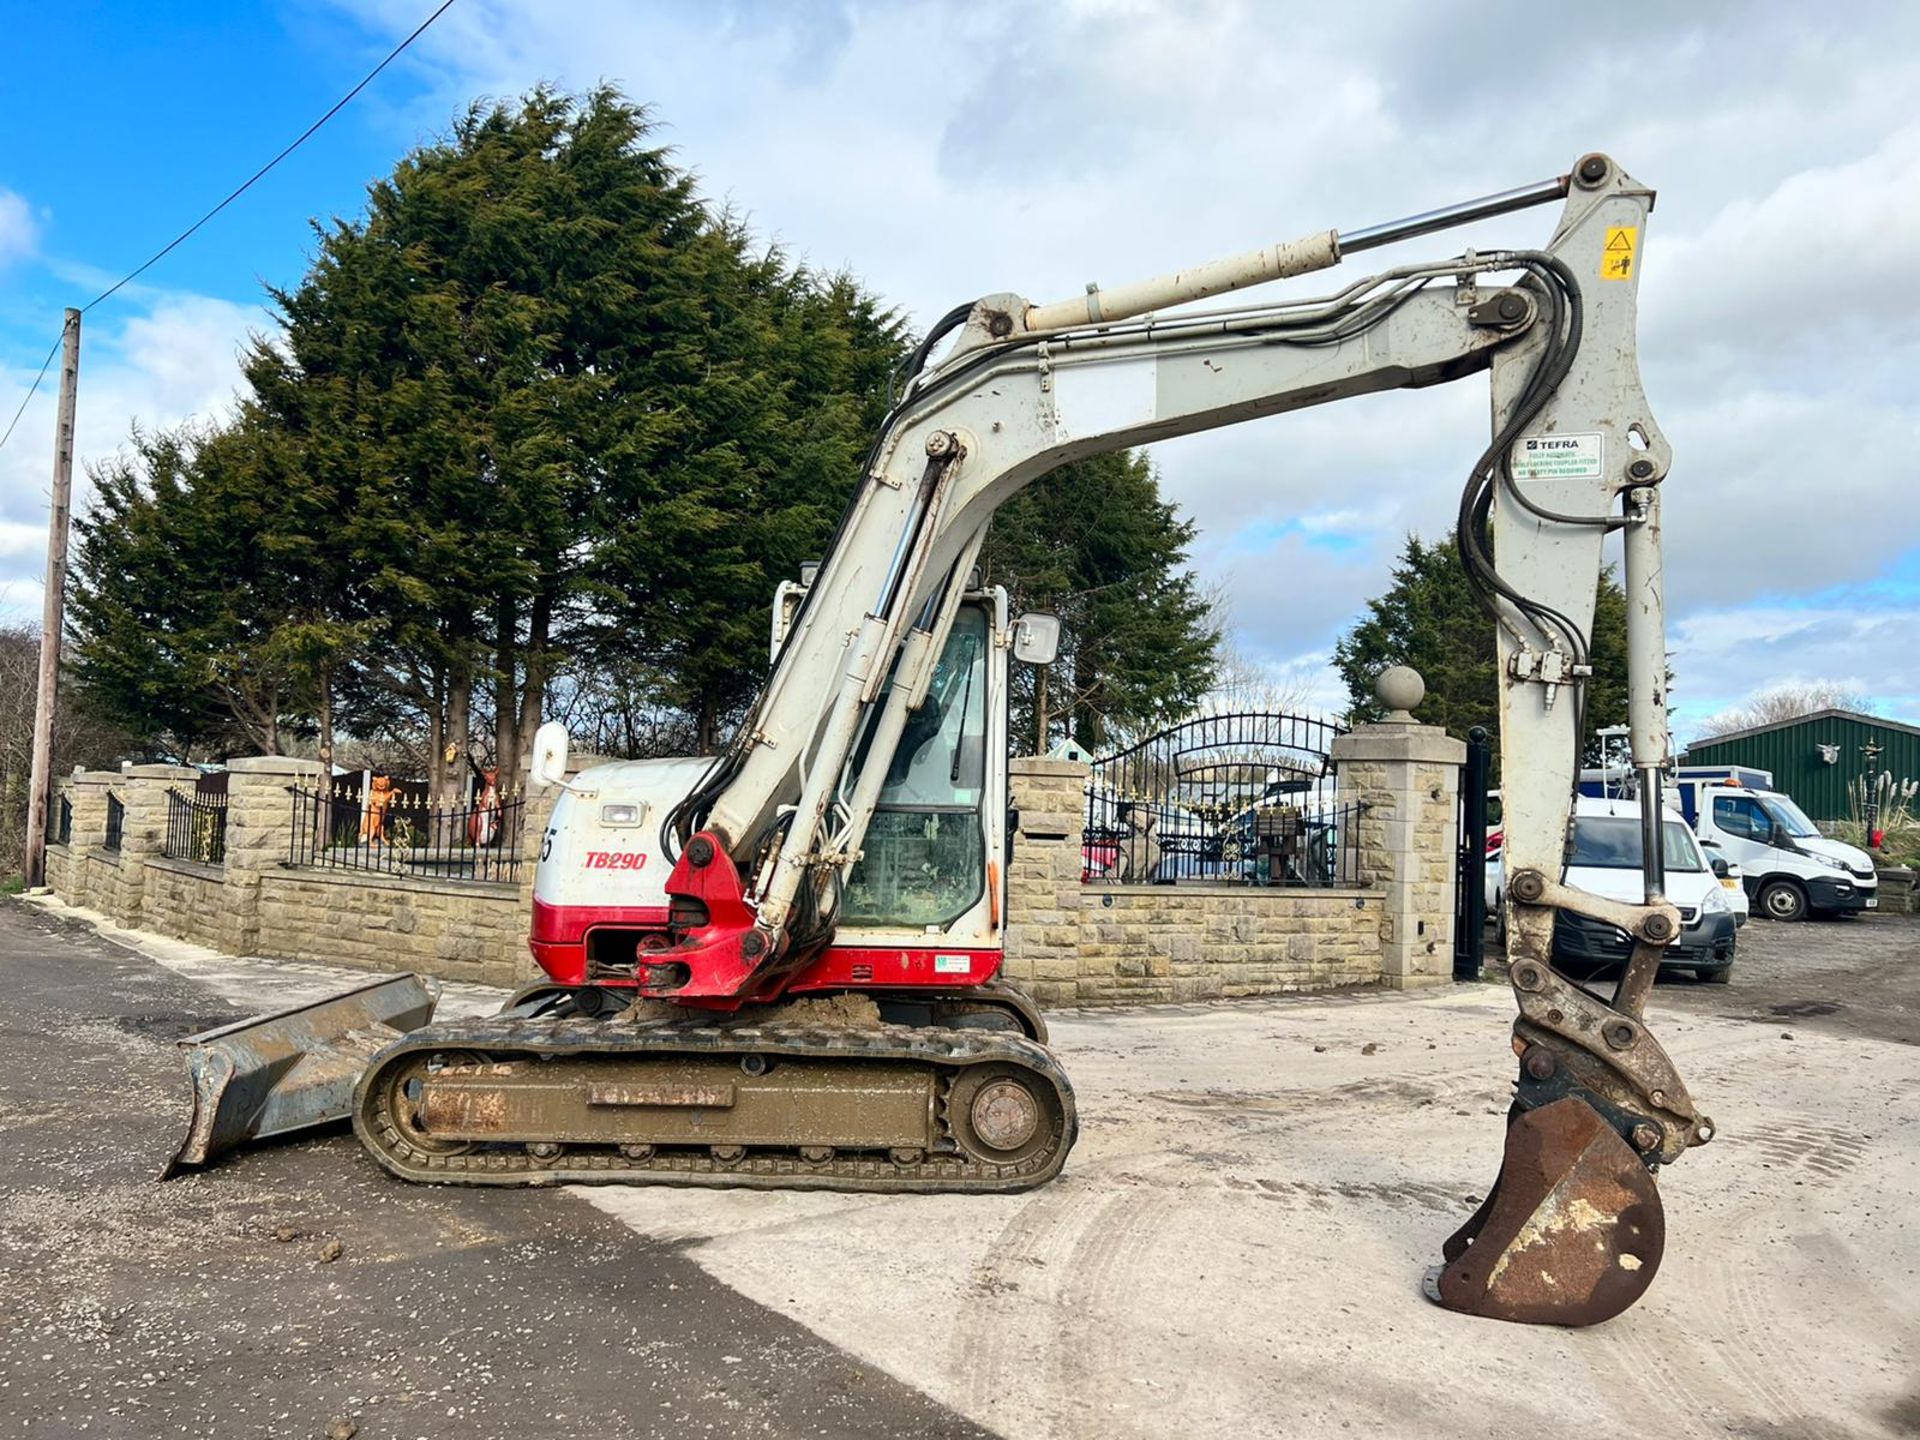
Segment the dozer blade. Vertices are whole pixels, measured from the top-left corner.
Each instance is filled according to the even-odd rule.
[[[416,974],[404,974],[348,990],[314,1003],[236,1022],[180,1040],[193,1088],[193,1109],[186,1138],[160,1175],[163,1180],[246,1142],[348,1118],[355,1085],[367,1061],[384,1046],[431,1020],[440,986]]]
[[[1517,1115],[1508,1126],[1502,1166],[1495,1186],[1475,1215],[1442,1246],[1447,1265],[1428,1274],[1427,1294],[1440,1305],[1469,1314],[1524,1323],[1579,1327],[1603,1322],[1631,1306],[1646,1291],[1658,1269],[1664,1250],[1664,1214],[1652,1174],[1637,1154],[1593,1108],[1577,1097],[1567,1097]]]

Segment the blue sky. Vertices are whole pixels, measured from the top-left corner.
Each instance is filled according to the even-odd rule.
[[[88,315],[79,425],[83,459],[110,455],[130,428],[216,416],[232,394],[235,355],[250,329],[268,324],[260,287],[302,274],[312,218],[359,211],[366,184],[474,96],[612,79],[647,101],[706,189],[808,260],[853,269],[923,323],[961,298],[1008,288],[1043,299],[1330,225],[1348,228],[1557,173],[1586,148],[1606,148],[1662,193],[1647,239],[1641,355],[1651,402],[1676,454],[1668,498],[1669,586],[1680,729],[1774,681],[1834,678],[1873,695],[1889,714],[1920,716],[1920,397],[1920,126],[1920,11],[1904,5],[1615,4],[1604,28],[1518,0],[1452,6],[1397,0],[1329,11],[1242,0],[789,4],[766,0],[555,5],[526,0],[460,0],[432,32],[302,150],[135,287]],[[201,8],[108,3],[8,7],[0,128],[0,425],[57,332],[60,306],[87,298],[206,208],[326,108],[432,8],[427,0],[291,0]],[[1383,581],[1407,530],[1438,536],[1485,433],[1485,387],[1471,382],[1277,418],[1155,447],[1166,489],[1201,522],[1195,566],[1219,595],[1244,659],[1322,704],[1339,698],[1324,664],[1333,639]],[[0,458],[0,617],[37,615],[52,404],[42,397]],[[1551,219],[1536,212],[1379,255],[1382,265],[1472,244],[1538,243]],[[1549,89],[1509,83],[1558,55]]]
[[[2,296],[9,359],[39,331],[57,332],[59,308],[108,272],[116,279],[249,174],[343,94],[397,39],[327,5],[181,6],[75,0],[60,6],[8,5],[4,116],[0,118],[0,185],[26,198],[35,210],[42,263],[9,272]],[[357,209],[365,187],[418,132],[411,105],[432,87],[416,67],[392,67],[352,105],[150,277],[150,284],[252,304],[262,281],[292,282],[301,274],[309,217]],[[35,57],[84,57],[85,92],[66,95],[71,69]]]

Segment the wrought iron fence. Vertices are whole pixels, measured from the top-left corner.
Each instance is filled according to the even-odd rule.
[[[224,865],[226,850],[227,800],[225,793],[199,793],[191,797],[177,790],[169,790],[167,825],[163,853],[166,857],[214,866]]]
[[[1344,885],[1358,882],[1357,808],[1336,802],[1330,749],[1343,728],[1331,721],[1274,712],[1244,712],[1196,717],[1094,763],[1089,776],[1083,834],[1083,881],[1138,884],[1211,883],[1262,885]]]
[[[298,867],[324,867],[431,878],[513,883],[520,877],[524,796],[481,795],[454,805],[433,805],[422,791],[405,785],[377,783],[364,791],[356,784],[321,791],[290,787],[293,804],[287,864]]]
[[[1158,839],[1151,829],[1128,828],[1087,832],[1082,845],[1083,883],[1204,884],[1311,887],[1356,887],[1370,882],[1362,868],[1359,823],[1368,806],[1359,803],[1302,808],[1284,803],[1251,808],[1216,823],[1200,815],[1187,831]]]
[[[105,833],[102,844],[102,848],[109,851],[118,852],[122,847],[122,839],[124,827],[125,807],[118,797],[109,792],[107,798]]]
[[[70,845],[72,837],[72,803],[70,794],[62,793],[57,796],[53,841],[62,845]]]

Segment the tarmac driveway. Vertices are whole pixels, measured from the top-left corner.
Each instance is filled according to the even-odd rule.
[[[174,1038],[236,1017],[212,986],[188,979],[15,901],[0,905],[0,1369],[0,1434],[34,1437],[322,1437],[331,1421],[349,1421],[360,1437],[681,1436],[977,1436],[981,1430],[713,1278],[675,1242],[647,1239],[561,1192],[463,1193],[391,1183],[347,1134],[259,1148],[203,1173],[158,1185],[153,1178],[183,1132],[188,1103]],[[254,966],[255,1005],[296,999],[315,977]]]

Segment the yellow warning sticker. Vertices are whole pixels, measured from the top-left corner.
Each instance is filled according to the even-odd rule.
[[[1600,278],[1607,280],[1627,280],[1633,276],[1637,243],[1637,227],[1629,226],[1608,227],[1600,268]]]

